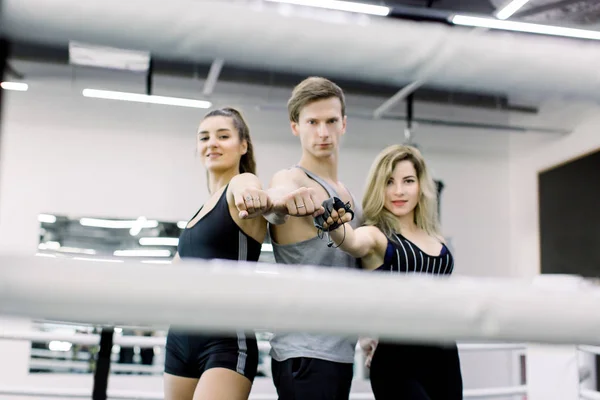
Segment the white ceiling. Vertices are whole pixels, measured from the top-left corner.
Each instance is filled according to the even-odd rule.
[[[276,6],[255,1],[208,1],[174,0],[170,2],[144,0],[83,2],[75,0],[4,0],[1,27],[12,38],[65,46],[71,40],[146,50],[166,58],[207,62],[219,57],[237,65],[304,74],[327,74],[369,82],[401,86],[419,77],[433,61],[442,56],[445,61],[427,78],[431,86],[453,90],[471,90],[489,93],[503,93],[514,99],[541,102],[548,97],[598,101],[600,96],[600,46],[598,42],[569,40],[511,33],[473,31],[469,29],[383,18],[374,18],[286,6]]]

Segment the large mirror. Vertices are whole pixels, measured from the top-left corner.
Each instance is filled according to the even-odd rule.
[[[169,264],[177,251],[178,238],[188,221],[161,221],[141,216],[129,219],[104,218],[91,216],[82,217],[48,214],[41,214],[37,217],[40,223],[39,242],[37,256],[44,257],[64,257],[93,262],[120,263],[128,259],[151,264]],[[30,365],[30,373],[68,373],[85,374],[94,372],[96,356],[99,349],[99,345],[79,345],[64,341],[55,340],[48,342],[32,341]],[[162,374],[164,365],[164,346],[158,345],[147,349],[139,346],[125,347],[114,344],[112,351],[112,360],[111,371],[116,374],[153,375]],[[88,324],[83,321],[77,324],[58,321],[39,320],[33,322],[33,329],[40,332],[52,332],[56,334],[100,334],[101,327]],[[144,327],[118,326],[115,330],[115,336],[136,336],[160,338],[166,338],[166,330],[155,330]],[[259,375],[267,376],[271,373],[268,352],[268,333],[257,333],[260,344],[260,354]],[[272,248],[267,238],[262,250],[260,262],[274,262]]]

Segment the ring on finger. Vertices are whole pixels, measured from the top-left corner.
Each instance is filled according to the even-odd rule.
[[[303,204],[299,204],[301,205],[297,205],[297,208],[303,208],[306,206]]]

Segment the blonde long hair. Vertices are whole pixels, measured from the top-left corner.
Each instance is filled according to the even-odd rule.
[[[399,162],[407,160],[412,163],[416,171],[420,189],[419,199],[414,211],[414,219],[417,226],[431,236],[440,236],[437,206],[437,193],[434,182],[430,175],[424,159],[419,150],[412,146],[400,145],[392,145],[383,150],[377,157],[372,165],[368,176],[366,189],[362,204],[364,215],[364,224],[378,227],[388,238],[393,239],[396,232],[400,233],[400,226],[397,217],[384,208],[386,186],[393,173],[394,169]]]

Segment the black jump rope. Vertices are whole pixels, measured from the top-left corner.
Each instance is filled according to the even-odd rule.
[[[329,232],[339,228],[342,224],[340,220],[336,221],[330,226],[324,229],[323,225],[330,216],[332,211],[336,210],[344,209],[346,213],[350,213],[352,221],[354,218],[354,213],[351,208],[350,203],[345,203],[337,197],[333,197],[324,201],[322,205],[325,210],[323,214],[316,217],[314,217],[314,224],[318,231],[318,237],[322,239],[326,232],[328,241],[327,246],[332,247],[334,243],[331,239]],[[344,237],[339,245],[333,248],[341,246],[345,239],[346,233],[344,224]]]

